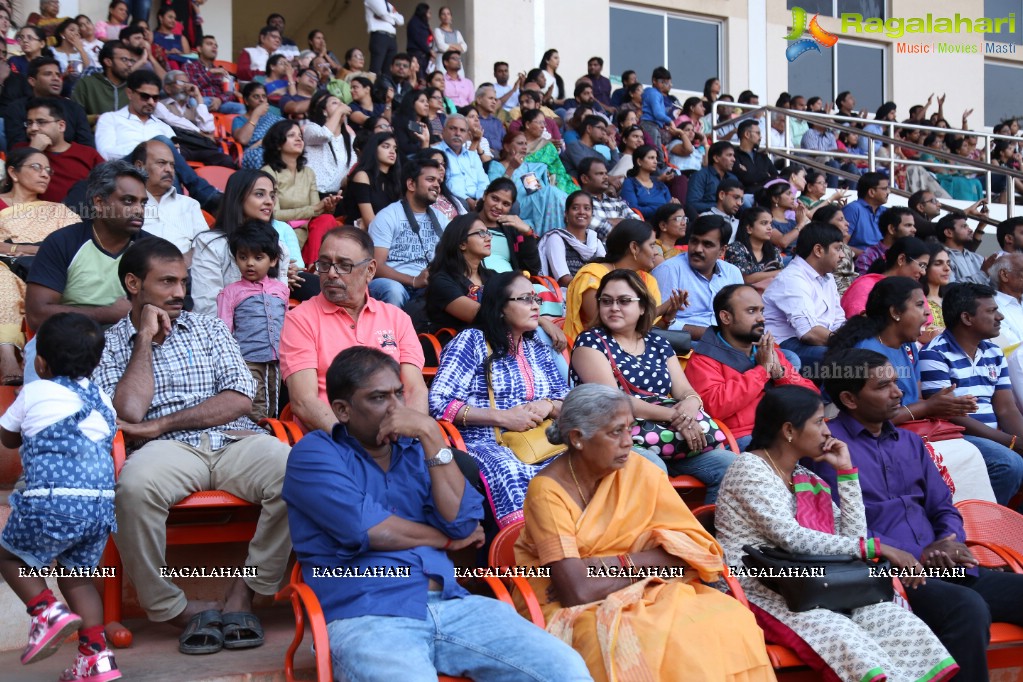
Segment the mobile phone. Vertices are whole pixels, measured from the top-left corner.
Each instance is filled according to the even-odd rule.
[[[409,120],[407,126],[408,130],[416,134],[420,134],[423,128],[422,124],[413,120]]]

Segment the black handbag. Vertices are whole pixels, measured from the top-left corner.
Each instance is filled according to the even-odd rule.
[[[784,598],[789,609],[795,613],[819,608],[848,613],[854,609],[872,604],[892,601],[895,596],[889,561],[869,562],[850,555],[815,555],[790,553],[774,547],[744,545],[742,561],[746,568],[756,571],[759,582]]]

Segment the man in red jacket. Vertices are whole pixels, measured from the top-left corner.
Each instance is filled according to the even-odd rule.
[[[776,345],[771,334],[765,332],[764,307],[760,294],[751,286],[736,283],[722,288],[712,301],[716,326],[709,328],[700,341],[693,344],[693,353],[685,369],[687,377],[704,402],[705,411],[731,430],[742,450],[748,445],[753,427],[755,410],[766,390],[771,386],[798,385],[817,390],[813,383],[799,374]]]

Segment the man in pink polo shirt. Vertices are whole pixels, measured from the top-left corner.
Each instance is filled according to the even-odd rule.
[[[372,241],[365,231],[352,227],[341,227],[330,231],[324,236],[315,265],[321,284],[321,293],[287,313],[281,336],[280,353],[281,373],[289,391],[291,408],[296,418],[309,430],[321,429],[329,432],[337,421],[326,398],[326,373],[336,355],[349,347],[360,345],[379,349],[399,362],[401,378],[405,389],[407,406],[428,413],[427,390],[423,377],[424,355],[410,318],[401,309],[368,297],[368,286],[376,271]]]
[[[470,79],[459,76],[459,72],[462,67],[462,53],[457,50],[449,50],[442,55],[442,61],[445,71],[444,79],[445,83],[444,93],[456,106],[461,107],[469,105],[475,98],[475,87]]]

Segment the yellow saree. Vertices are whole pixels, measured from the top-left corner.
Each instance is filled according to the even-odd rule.
[[[648,578],[613,593],[601,601],[568,608],[547,600],[548,578],[529,579],[548,621],[547,630],[579,650],[596,682],[740,681],[775,680],[773,669],[767,657],[763,636],[751,613],[737,601],[698,580],[716,581],[724,562],[723,551],[682,502],[660,470],[638,455],[630,457],[624,468],[604,478],[584,511],[553,478],[540,474],[530,483],[524,506],[526,525],[514,548],[518,565],[544,566],[566,558],[608,557],[660,547],[687,562],[685,578],[670,579]]]

